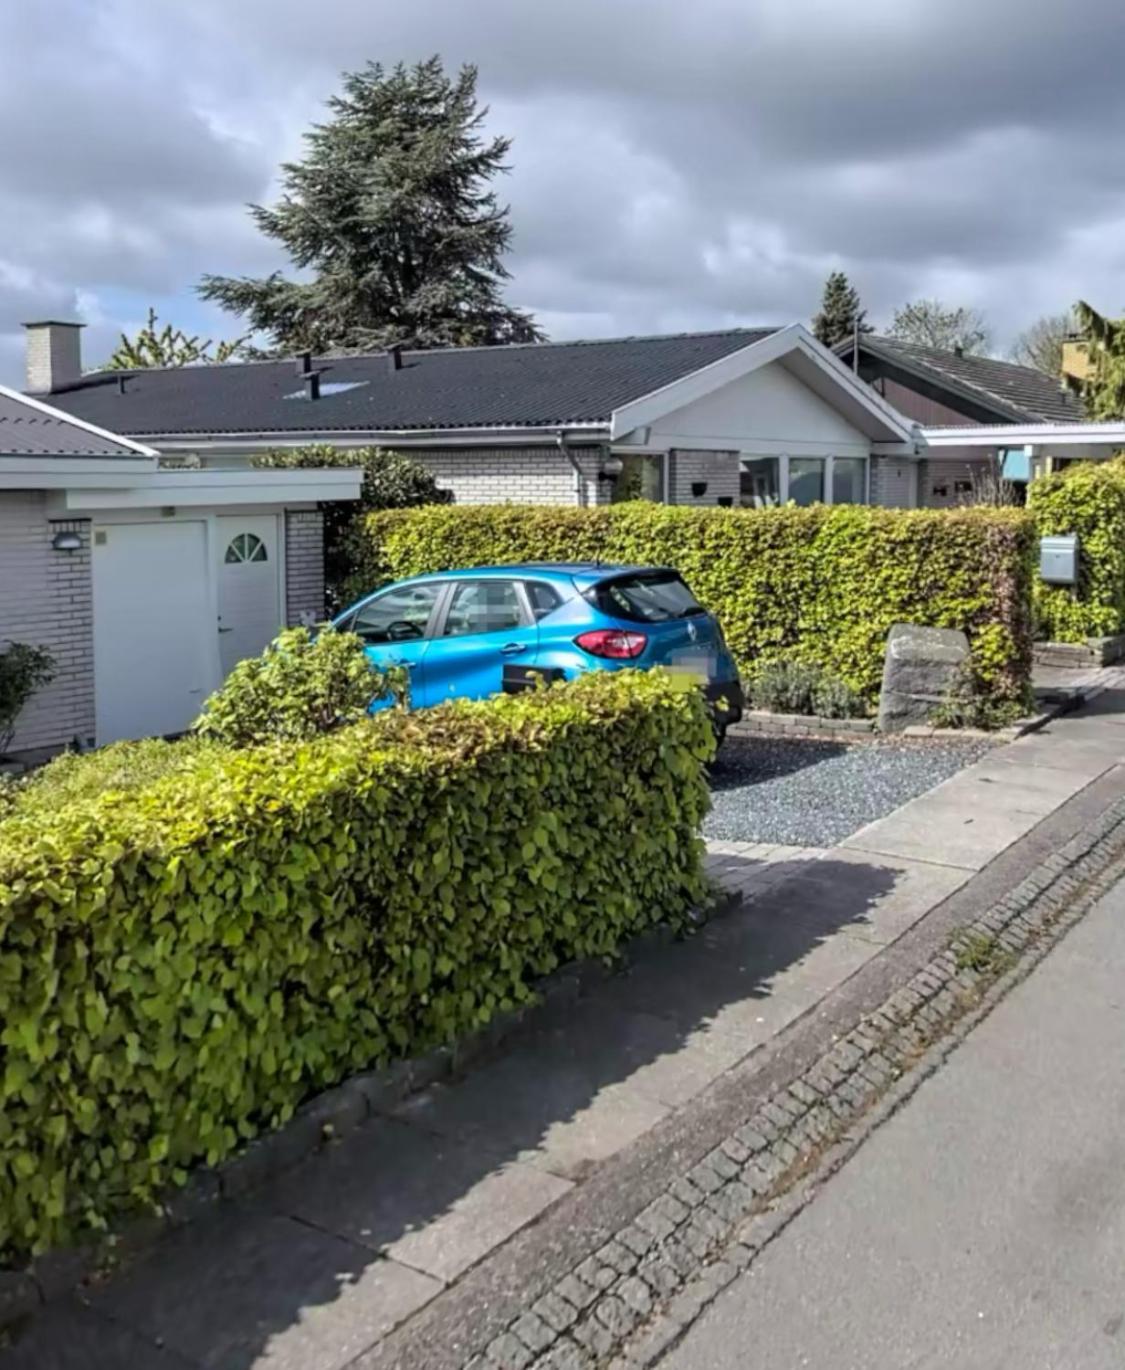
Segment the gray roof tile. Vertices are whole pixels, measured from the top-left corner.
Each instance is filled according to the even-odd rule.
[[[139,457],[136,449],[109,437],[104,437],[70,421],[66,414],[49,412],[18,397],[0,393],[0,456],[69,457]]]

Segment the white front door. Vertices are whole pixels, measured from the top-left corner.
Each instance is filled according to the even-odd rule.
[[[94,660],[96,735],[98,743],[179,732],[188,727],[217,681],[214,617],[207,572],[207,527],[203,521],[164,521],[157,523],[93,525]]]
[[[282,625],[280,598],[280,564],[281,554],[277,515],[230,516],[217,518],[219,646],[222,670],[224,677],[242,659],[258,655],[277,634]]]

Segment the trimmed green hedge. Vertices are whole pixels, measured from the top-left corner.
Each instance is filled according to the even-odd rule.
[[[1078,533],[1080,546],[1079,582],[1076,587],[1048,585],[1036,577],[1035,604],[1039,635],[1053,641],[1080,642],[1090,637],[1110,636],[1125,631],[1125,460],[1119,458],[1103,463],[1082,463],[1029,484],[1028,506],[1041,535]]]
[[[382,581],[447,568],[526,561],[580,560],[671,565],[681,572],[704,604],[717,613],[741,669],[749,675],[762,663],[786,658],[822,665],[873,702],[880,688],[886,635],[893,624],[901,621],[960,629],[970,636],[975,671],[987,697],[1001,705],[1025,703],[1029,683],[1034,535],[1030,519],[1020,510],[984,508],[944,511],[900,511],[860,506],[708,511],[638,502],[594,509],[509,506],[460,506],[374,513],[367,518],[367,557],[352,584],[370,589]]]
[[[121,1210],[146,1202],[198,1160],[216,1161],[261,1130],[281,1124],[304,1098],[359,1068],[451,1040],[532,994],[532,981],[568,959],[609,955],[626,937],[660,920],[680,920],[704,895],[699,827],[709,801],[703,768],[714,746],[701,700],[661,673],[619,672],[481,704],[457,703],[412,716],[396,711],[312,741],[235,751],[216,745],[197,748],[186,765],[140,786],[91,798],[64,776],[72,794],[49,812],[31,801],[0,822],[0,1252],[8,1261],[104,1224]],[[144,756],[158,774],[167,757],[148,746]]]

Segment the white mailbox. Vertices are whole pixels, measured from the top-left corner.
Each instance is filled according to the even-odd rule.
[[[1040,540],[1040,576],[1047,583],[1077,585],[1079,541],[1077,534],[1044,536]]]

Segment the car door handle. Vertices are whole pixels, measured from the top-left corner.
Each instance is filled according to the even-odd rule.
[[[506,644],[500,648],[502,654],[507,655],[514,655],[528,650],[528,644],[515,642]]]
[[[414,670],[417,664],[416,662],[402,659],[390,659],[389,665],[395,668],[405,668],[408,672]]]

